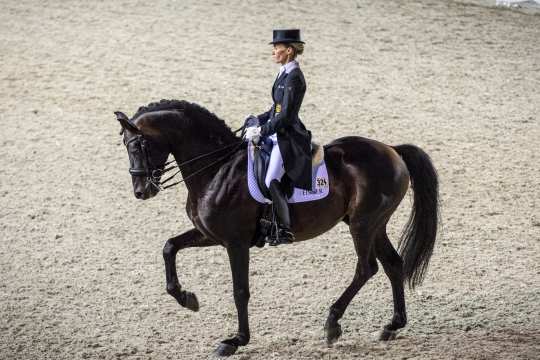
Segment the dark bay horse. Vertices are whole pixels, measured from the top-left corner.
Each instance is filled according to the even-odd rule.
[[[394,339],[397,330],[404,327],[407,321],[404,294],[404,281],[412,287],[421,284],[433,251],[438,225],[438,181],[435,169],[428,155],[415,145],[389,146],[370,139],[350,136],[337,139],[324,147],[330,182],[330,191],[327,197],[319,201],[290,204],[292,227],[298,241],[311,239],[329,230],[342,220],[349,226],[357,257],[355,274],[350,284],[330,308],[324,328],[328,344],[335,342],[342,334],[339,322],[350,302],[360,289],[378,270],[377,259],[381,264],[391,283],[394,307],[393,318],[381,331],[381,340]],[[184,101],[163,100],[139,109],[131,119],[121,112],[115,113],[123,128],[123,140],[127,147],[135,197],[145,200],[154,196],[160,191],[159,182],[169,154],[172,154],[178,164],[188,190],[186,209],[194,228],[166,241],[163,251],[166,274],[166,290],[182,306],[198,312],[199,304],[195,294],[182,289],[177,276],[175,258],[178,251],[185,248],[220,245],[226,248],[229,257],[233,283],[234,299],[238,315],[238,331],[236,336],[222,341],[215,352],[219,356],[232,355],[239,347],[248,344],[250,337],[248,317],[249,283],[249,254],[265,205],[257,202],[250,196],[247,183],[247,150],[236,145],[243,143],[222,120],[198,105]],[[408,190],[410,182],[414,191],[414,200],[411,215],[400,240],[398,253],[391,243],[386,232],[386,224]]]

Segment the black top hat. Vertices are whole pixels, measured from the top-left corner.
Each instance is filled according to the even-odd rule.
[[[285,29],[281,30],[273,30],[273,41],[268,44],[285,43],[300,43],[304,44],[304,43],[300,38],[300,30],[298,29]]]

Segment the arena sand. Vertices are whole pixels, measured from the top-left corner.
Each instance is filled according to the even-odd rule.
[[[236,319],[226,253],[222,248],[188,249],[177,256],[181,284],[199,296],[202,311],[194,314],[182,308],[166,293],[161,249],[166,239],[192,227],[184,211],[187,192],[182,186],[162,193],[151,201],[140,202],[133,197],[126,155],[112,111],[121,110],[133,114],[139,106],[167,97],[198,102],[237,128],[248,113],[259,113],[270,107],[270,87],[278,68],[269,58],[272,28],[299,26],[308,45],[301,61],[309,86],[300,115],[320,143],[345,135],[362,135],[390,144],[414,143],[429,152],[440,174],[443,224],[424,286],[407,293],[409,324],[394,342],[379,343],[374,336],[393,314],[388,278],[380,271],[355,298],[343,319],[344,336],[332,349],[325,346],[323,327],[329,306],[341,293],[354,275],[355,256],[348,230],[344,224],[308,243],[252,250],[250,315],[253,340],[234,356],[239,359],[455,359],[538,359],[540,348],[540,268],[539,157],[540,17],[446,1],[267,2],[259,1],[118,1],[112,2],[4,0],[0,6],[1,63],[0,244],[0,359],[198,359],[208,357],[220,340],[236,331]],[[395,243],[411,210],[408,197],[390,222],[390,235]]]

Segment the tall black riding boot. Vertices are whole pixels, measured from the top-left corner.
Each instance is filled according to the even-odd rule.
[[[276,235],[275,243],[271,243],[271,245],[285,244],[290,243],[294,240],[294,234],[290,231],[291,225],[289,209],[285,194],[281,188],[281,183],[277,180],[272,180],[270,184],[269,190],[272,198],[273,203],[279,222],[279,229]]]

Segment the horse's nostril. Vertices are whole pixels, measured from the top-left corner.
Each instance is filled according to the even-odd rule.
[[[139,199],[143,197],[143,192],[140,191],[136,191],[135,193],[135,197]]]

